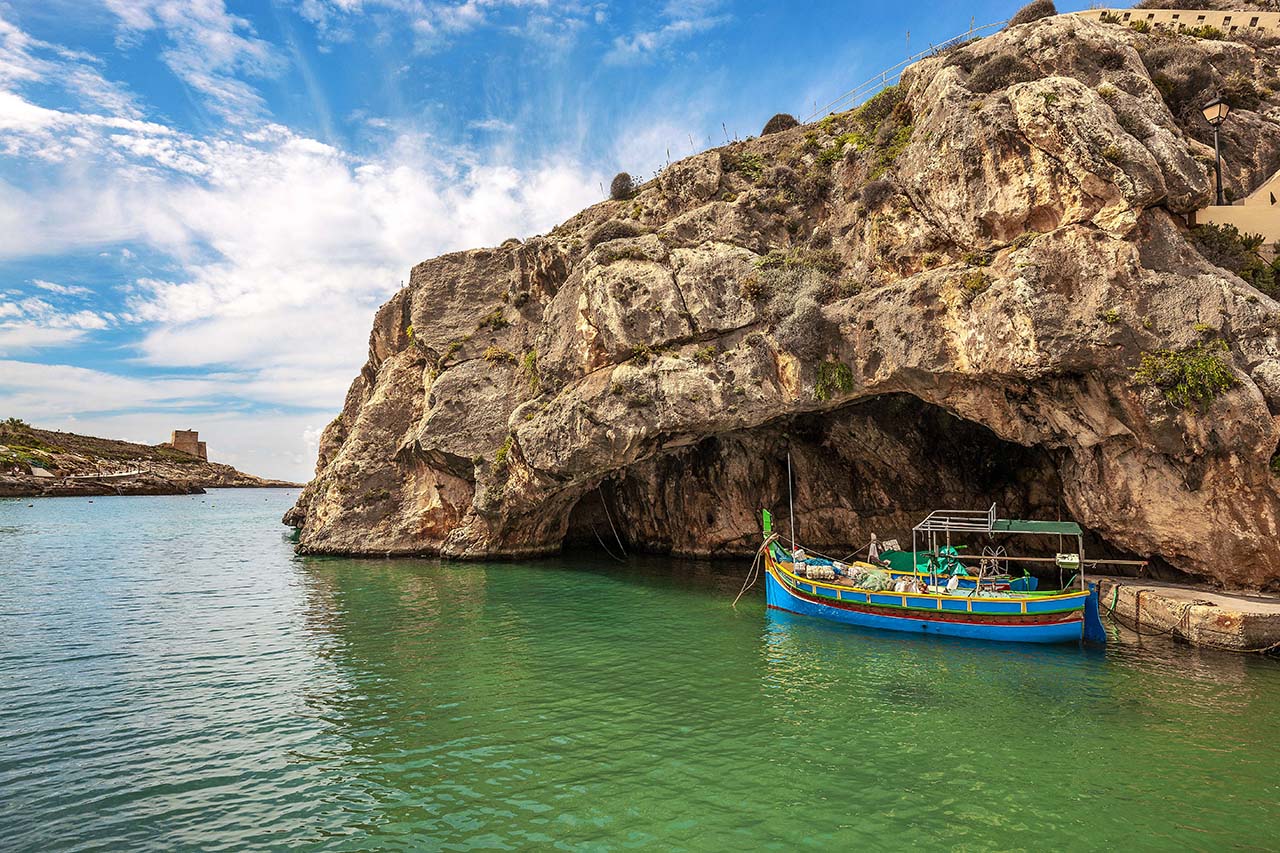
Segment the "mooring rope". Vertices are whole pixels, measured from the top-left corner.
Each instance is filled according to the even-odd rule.
[[[596,530],[594,523],[589,523],[598,542],[610,557],[619,562],[625,564],[626,560],[618,557],[611,551],[601,538]]]
[[[607,503],[603,494],[602,484],[598,484],[597,490],[608,521],[613,532],[618,545],[624,556],[627,555],[626,549],[622,542],[611,517]]]
[[[1226,636],[1227,632],[1217,631],[1204,625],[1199,626],[1196,639],[1192,640],[1190,636],[1191,630],[1189,615],[1192,607],[1201,602],[1193,601],[1185,603],[1181,609],[1179,619],[1171,628],[1165,629],[1153,625],[1144,631],[1139,618],[1130,620],[1133,624],[1126,624],[1126,617],[1122,617],[1117,611],[1119,592],[1119,584],[1113,584],[1113,599],[1105,614],[1122,627],[1134,633],[1139,637],[1153,637],[1168,636],[1175,639],[1180,639],[1192,645],[1222,651],[1246,654],[1269,654],[1280,650],[1280,642],[1257,648],[1240,648],[1207,640],[1202,634],[1207,633],[1215,633]],[[1148,588],[1137,589],[1138,594],[1143,592],[1157,594],[1156,590]],[[1135,595],[1136,602],[1140,600],[1140,595]]]
[[[746,591],[753,587],[759,576],[759,566],[761,563],[761,559],[770,545],[779,538],[778,534],[772,533],[765,541],[756,553],[755,558],[746,576],[742,587],[730,606],[736,609],[736,605]]]

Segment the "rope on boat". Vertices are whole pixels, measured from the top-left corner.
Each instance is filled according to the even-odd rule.
[[[731,605],[735,609],[738,602],[745,593],[754,586],[759,577],[759,568],[762,558],[769,546],[779,538],[778,533],[772,533],[765,541],[756,553],[755,558],[745,578],[744,583]]]

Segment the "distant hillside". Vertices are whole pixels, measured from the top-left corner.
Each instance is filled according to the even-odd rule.
[[[197,493],[216,487],[289,487],[297,485],[286,481],[261,478],[241,472],[229,465],[208,462],[165,445],[146,445],[124,441],[35,428],[17,419],[0,420],[0,496],[50,496],[91,494],[174,494]]]

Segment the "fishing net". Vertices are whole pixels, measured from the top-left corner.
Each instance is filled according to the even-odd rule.
[[[889,589],[892,584],[892,581],[887,573],[878,571],[869,571],[861,579],[857,585],[861,588],[871,591],[881,591]]]

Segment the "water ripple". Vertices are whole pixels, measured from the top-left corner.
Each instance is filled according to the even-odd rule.
[[[799,846],[1041,848],[1057,846],[1216,849],[1280,835],[1280,744],[1265,735],[1280,723],[1280,665],[1151,644],[1094,651],[1010,647],[853,631],[765,612],[758,596],[729,609],[743,567],[638,560],[625,570],[591,555],[530,564],[443,566],[430,561],[298,560],[276,522],[292,493],[221,492],[214,509],[189,497],[38,501],[34,508],[0,500],[0,832],[6,850],[484,849],[662,847],[674,849],[793,849]]]

